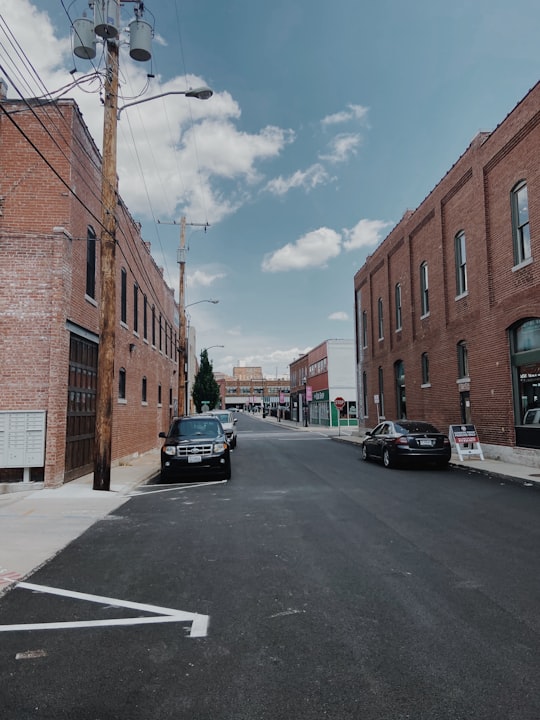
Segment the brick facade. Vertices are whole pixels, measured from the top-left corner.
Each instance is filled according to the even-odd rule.
[[[538,83],[492,133],[480,133],[414,213],[409,211],[354,276],[359,403],[366,427],[374,427],[380,415],[428,419],[446,431],[449,425],[467,421],[475,424],[488,455],[512,457],[540,466],[540,436],[521,441],[519,427],[528,404],[535,404],[540,384],[540,342],[520,355],[513,346],[517,326],[540,338],[540,87]],[[513,229],[517,223],[512,210],[516,187],[519,182],[527,183],[530,254],[522,261],[515,259]],[[456,237],[464,232],[467,287],[463,293],[457,283]],[[427,265],[429,312],[422,307],[421,264]],[[466,377],[459,372],[458,355],[464,347],[468,364]],[[401,295],[401,319],[399,323],[396,288],[399,283]],[[423,374],[423,354],[429,368],[428,379]],[[379,307],[382,307],[382,333],[379,329]]]
[[[1,382],[0,411],[46,410],[47,423],[45,468],[33,470],[33,477],[43,479],[46,486],[56,486],[65,481],[66,436],[70,374],[70,339],[76,336],[98,344],[99,322],[99,243],[101,219],[101,158],[74,101],[27,105],[22,101],[3,100],[0,116],[0,153],[2,170],[0,178],[0,321]],[[118,388],[120,368],[126,372],[125,398],[116,398],[113,407],[113,463],[158,446],[158,432],[167,428],[177,401],[177,371],[178,315],[172,288],[168,287],[140,233],[140,228],[121,201],[117,206],[115,388]],[[87,294],[87,259],[89,228],[95,232],[95,288]],[[121,279],[124,270],[126,322],[121,321],[122,296]],[[0,481],[13,478],[13,474],[0,469]],[[146,380],[147,401],[142,400],[143,376]],[[143,316],[146,297],[147,329],[145,338]],[[155,339],[152,343],[152,307]],[[81,465],[79,475],[89,470]],[[77,405],[72,392],[71,405]]]

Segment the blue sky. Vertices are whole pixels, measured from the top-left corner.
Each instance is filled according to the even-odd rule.
[[[120,191],[171,286],[177,289],[179,228],[165,223],[187,218],[186,299],[192,324],[197,328],[198,348],[223,345],[209,351],[215,370],[231,373],[234,365],[260,365],[269,378],[287,374],[289,361],[328,338],[353,338],[354,274],[405,212],[418,206],[480,131],[493,130],[539,79],[540,3],[536,0],[453,0],[408,0],[333,0],[275,0],[271,3],[254,0],[172,0],[146,3],[144,19],[155,26],[152,63],[137,63],[121,52],[121,104],[170,90],[209,85],[215,94],[206,102],[172,96],[124,110],[119,125],[118,167]],[[69,23],[89,8],[86,0],[0,0],[0,59],[10,76],[8,98],[42,95],[35,73],[13,60],[13,37],[18,42],[50,94],[92,70],[91,62],[73,59]],[[101,147],[102,111],[97,82],[74,88],[65,95],[76,99],[97,144]],[[121,15],[124,28],[133,17],[133,3],[123,5]],[[197,301],[218,298],[218,305]],[[197,224],[209,223],[206,233]]]

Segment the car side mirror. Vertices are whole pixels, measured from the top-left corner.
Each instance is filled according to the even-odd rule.
[[[160,432],[158,436],[161,438],[165,438],[167,437],[167,433],[163,432]]]
[[[372,431],[370,430],[366,430],[365,434],[368,435],[372,435]]]
[[[237,422],[237,418],[234,418],[233,420],[233,424],[236,424]]]

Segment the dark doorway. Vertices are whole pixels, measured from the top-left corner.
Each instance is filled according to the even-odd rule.
[[[67,412],[65,467],[64,480],[68,481],[92,471],[94,459],[94,449],[97,379],[97,364],[98,348],[97,344],[76,335],[72,334],[70,340],[70,355]]]

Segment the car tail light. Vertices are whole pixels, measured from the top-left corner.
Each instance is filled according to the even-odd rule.
[[[399,445],[408,445],[408,439],[407,437],[402,435],[402,436],[397,437],[394,441],[394,444]]]

